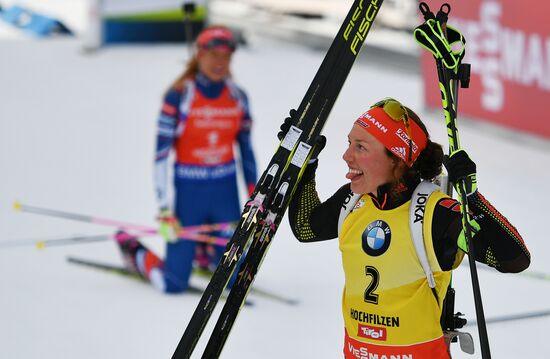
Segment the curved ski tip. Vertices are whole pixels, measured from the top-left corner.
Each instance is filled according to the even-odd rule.
[[[16,211],[20,211],[22,209],[22,205],[21,202],[17,201],[14,201],[13,206],[14,210]]]

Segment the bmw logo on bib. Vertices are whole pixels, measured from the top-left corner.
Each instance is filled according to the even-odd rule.
[[[368,225],[362,234],[362,247],[365,252],[369,255],[374,256],[378,256],[384,253],[389,247],[391,240],[391,230],[387,223],[381,220],[376,220]]]

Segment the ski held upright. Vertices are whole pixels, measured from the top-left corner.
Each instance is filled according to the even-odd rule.
[[[226,247],[226,254],[218,266],[196,309],[172,357],[174,359],[189,358],[195,347],[218,300],[246,247],[259,238],[272,239],[285,212],[291,197],[315,148],[317,139],[358,54],[384,0],[355,0],[299,106],[291,127],[277,149],[270,162],[257,184],[255,189],[244,209],[237,229]],[[250,280],[245,287],[233,288],[235,295],[228,310],[233,322],[252,281]],[[246,256],[254,269],[248,273],[255,274],[269,245],[257,246],[252,245]],[[214,350],[215,354],[204,354],[209,358],[217,357],[226,337],[216,343]],[[231,326],[224,326],[227,335]]]

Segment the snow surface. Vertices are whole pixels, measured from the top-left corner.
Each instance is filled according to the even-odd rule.
[[[152,180],[155,122],[163,91],[181,70],[188,55],[183,45],[109,47],[95,54],[84,54],[77,38],[56,38],[39,40],[17,34],[0,24],[0,246],[13,240],[44,239],[77,234],[112,234],[113,228],[16,212],[11,208],[15,199],[28,204],[154,226],[156,210]],[[0,249],[0,358],[170,358],[200,297],[193,295],[165,295],[142,283],[68,264],[65,259],[68,254],[121,264],[114,242],[102,242],[36,250],[32,245]],[[301,301],[298,306],[289,306],[251,295],[254,306],[242,309],[221,357],[228,358],[341,358],[343,331],[340,304],[343,279],[337,241],[305,245],[294,240],[285,218],[258,275],[255,285]],[[550,190],[545,181],[550,175],[550,142],[461,120],[461,141],[477,164],[479,189],[521,230],[533,256],[531,271],[550,273],[550,242],[546,240]],[[260,170],[266,165],[277,145],[275,133],[290,108],[297,107],[324,56],[325,52],[254,36],[249,47],[236,53],[233,69],[234,77],[248,90],[256,123],[253,134]],[[441,113],[423,110],[422,80],[415,70],[417,63],[404,63],[399,67],[366,47],[349,76],[324,131],[329,139],[318,170],[318,191],[324,199],[345,182],[346,167],[340,158],[347,144],[346,136],[354,119],[378,99],[391,95],[419,111],[436,141],[446,144],[446,135]],[[550,309],[550,281],[519,275],[506,275],[479,269],[486,318]],[[550,317],[487,325],[493,358],[550,358],[550,350],[546,344]],[[457,290],[456,308],[470,319],[476,318],[468,269],[462,266],[454,274],[454,285]],[[476,327],[467,328],[476,339],[477,355],[468,356],[453,346],[454,358],[480,358]],[[148,237],[146,243],[163,255],[162,239]],[[201,341],[194,354],[199,358],[206,341]],[[204,334],[208,335],[220,304]]]

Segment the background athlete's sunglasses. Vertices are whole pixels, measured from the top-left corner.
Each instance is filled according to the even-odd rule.
[[[213,49],[219,47],[224,47],[229,48],[231,52],[235,51],[236,47],[236,42],[228,39],[218,38],[214,38],[199,46],[207,50]]]

